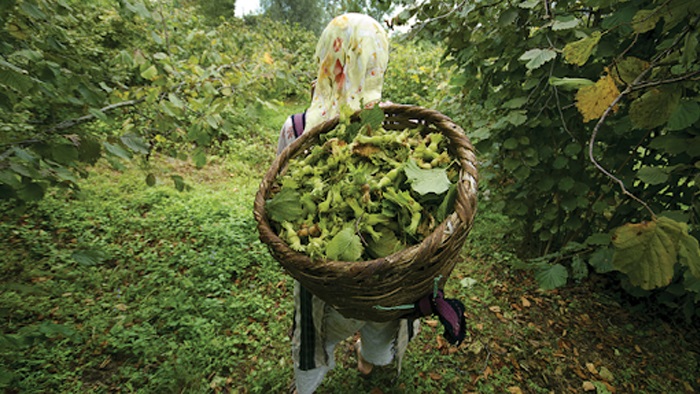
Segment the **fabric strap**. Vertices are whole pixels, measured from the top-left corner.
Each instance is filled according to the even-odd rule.
[[[303,132],[305,127],[306,119],[306,113],[304,112],[305,113],[296,114],[292,115],[292,124],[295,137],[296,138],[298,138]]]
[[[466,335],[466,320],[464,315],[465,309],[464,304],[460,301],[456,299],[446,299],[442,290],[438,290],[436,295],[430,294],[417,301],[415,305],[416,312],[421,316],[437,315],[445,329],[444,336],[447,341],[454,345],[459,345],[464,339]]]

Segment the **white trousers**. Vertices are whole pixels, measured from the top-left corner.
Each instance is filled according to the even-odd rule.
[[[375,365],[388,365],[396,358],[399,373],[402,358],[408,343],[417,333],[419,328],[418,320],[401,319],[388,322],[378,322],[364,321],[346,318],[295,282],[295,316],[292,346],[296,387],[299,394],[312,394],[321,383],[326,373],[335,366],[334,351],[337,344],[359,332],[361,341],[361,354],[366,361]]]

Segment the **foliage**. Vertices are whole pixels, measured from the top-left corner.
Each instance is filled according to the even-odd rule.
[[[306,93],[315,37],[306,31],[258,18],[223,20],[216,26],[203,24],[193,5],[157,3],[123,2],[118,5],[96,1],[76,2],[47,0],[33,1],[11,1],[0,13],[2,45],[0,49],[0,119],[2,152],[0,156],[0,196],[26,202],[40,199],[51,184],[76,188],[76,174],[85,175],[85,166],[105,156],[117,167],[135,155],[146,157],[154,150],[161,150],[172,156],[189,157],[199,166],[206,164],[206,152],[213,153],[229,139],[245,139],[256,133],[249,126],[270,100],[282,100]],[[175,179],[175,187],[183,185]]]
[[[0,229],[7,237],[0,247],[0,389],[11,392],[92,393],[117,392],[167,392],[258,393],[285,392],[293,377],[288,332],[292,324],[292,282],[258,240],[251,212],[253,197],[264,169],[233,155],[227,160],[216,159],[204,169],[154,154],[157,183],[151,188],[144,183],[142,170],[131,165],[119,175],[102,161],[91,169],[89,180],[79,180],[81,192],[54,189],[25,214],[17,215],[3,202]],[[377,367],[370,379],[361,378],[355,368],[356,361],[350,340],[340,343],[336,354],[338,365],[326,378],[319,392],[486,392],[577,392],[584,382],[594,382],[620,392],[658,393],[698,391],[697,327],[670,323],[654,314],[633,314],[618,305],[624,301],[589,287],[542,292],[525,272],[514,270],[512,222],[483,203],[463,254],[445,292],[466,302],[468,337],[460,347],[450,346],[440,335],[442,328],[433,319],[422,319],[420,335],[409,344],[399,376],[394,366]],[[159,180],[178,173],[193,188],[179,193]],[[276,135],[277,127],[262,129],[268,138]],[[270,149],[269,160],[275,155],[272,148],[258,142],[257,150]]]
[[[316,0],[261,0],[260,4],[264,15],[271,19],[290,24],[298,24],[318,34],[322,31],[326,24],[331,19],[327,19],[324,8],[322,3]]]
[[[389,1],[367,0],[332,0],[328,1],[308,0],[261,0],[261,6],[264,15],[274,20],[285,22],[292,25],[297,24],[319,34],[333,18],[344,13],[353,12],[363,13],[371,16],[380,23],[393,9],[393,4]]]
[[[384,81],[383,94],[384,99],[397,103],[421,106],[443,110],[450,116],[450,106],[446,104],[451,98],[449,82],[449,76],[455,70],[450,67],[443,67],[442,55],[445,50],[443,46],[424,40],[410,40],[401,36],[393,36],[390,45],[390,58]]]
[[[492,195],[501,202],[502,210],[517,222],[523,235],[521,250],[523,256],[548,256],[554,264],[575,262],[565,249],[578,250],[574,255],[592,264],[592,252],[607,249],[608,244],[586,240],[604,237],[615,227],[663,216],[680,224],[687,223],[690,236],[700,237],[700,203],[698,99],[700,64],[697,60],[698,10],[685,1],[640,0],[621,2],[602,0],[552,1],[501,2],[497,1],[465,2],[446,1],[402,2],[413,6],[397,17],[398,22],[417,17],[415,31],[434,39],[444,39],[447,50],[460,72],[452,78],[452,84],[461,91],[461,106],[469,108],[460,119],[495,172],[490,182]],[[681,277],[686,268],[674,261]]]

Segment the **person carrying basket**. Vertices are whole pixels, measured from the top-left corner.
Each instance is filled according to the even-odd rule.
[[[459,344],[465,337],[464,305],[457,300],[445,299],[439,287],[454,266],[456,256],[471,226],[476,206],[476,171],[473,148],[461,129],[443,115],[426,109],[382,103],[382,108],[423,117],[454,139],[464,173],[460,180],[456,213],[438,227],[430,238],[430,253],[422,253],[423,269],[433,273],[415,282],[424,290],[425,284],[434,283],[433,293],[425,295],[422,289],[419,301],[411,298],[415,293],[407,294],[409,304],[391,308],[391,317],[378,316],[376,321],[363,319],[375,315],[363,309],[352,319],[344,305],[337,303],[331,306],[295,279],[294,294],[295,309],[292,336],[292,354],[294,362],[294,384],[289,391],[302,394],[315,392],[325,376],[335,365],[334,350],[337,344],[359,332],[360,339],[355,342],[359,372],[368,376],[376,365],[387,365],[395,361],[400,373],[401,361],[410,340],[419,332],[419,316],[438,315],[445,328],[445,337],[450,343]],[[379,105],[382,95],[383,79],[388,63],[389,43],[387,33],[376,20],[366,15],[350,13],[335,17],[324,30],[318,42],[315,55],[319,69],[309,108],[303,113],[290,116],[283,126],[279,137],[276,163],[288,156],[286,148],[305,132],[317,133],[315,127],[344,114]],[[260,210],[268,183],[267,175],[256,198],[256,216],[266,235],[260,238],[269,238],[269,228]],[[418,123],[409,120],[408,125],[415,127]],[[402,123],[397,116],[393,122]],[[276,168],[274,163],[270,173]]]

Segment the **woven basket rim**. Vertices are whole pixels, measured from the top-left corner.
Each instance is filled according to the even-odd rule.
[[[324,282],[324,273],[342,273],[344,278],[361,281],[380,274],[392,272],[392,264],[422,253],[457,239],[464,240],[465,236],[451,234],[454,228],[468,232],[472,224],[476,208],[476,185],[478,178],[473,148],[463,130],[448,117],[434,110],[418,106],[388,103],[379,105],[385,112],[384,123],[391,122],[392,116],[399,117],[404,121],[408,117],[411,124],[427,123],[448,136],[451,145],[456,143],[454,139],[460,139],[468,151],[461,156],[454,157],[460,162],[460,178],[458,182],[457,198],[468,212],[457,211],[457,201],[454,210],[440,223],[435,227],[432,233],[419,242],[387,256],[369,260],[355,261],[342,261],[323,258],[312,258],[305,254],[292,250],[286,242],[273,230],[265,211],[265,201],[276,178],[286,170],[290,159],[303,153],[305,147],[316,141],[321,134],[330,131],[338,125],[339,121],[338,117],[326,121],[304,133],[277,156],[263,178],[255,198],[254,215],[257,221],[261,241],[271,249],[273,256],[291,276],[300,281],[303,285],[309,281]],[[439,266],[432,265],[426,269],[431,271],[440,270]],[[287,261],[279,256],[292,256],[291,261]],[[355,300],[362,299],[364,295],[354,295]],[[421,297],[426,294],[416,294],[416,300]],[[368,300],[374,300],[375,296],[367,296]],[[356,119],[359,111],[354,114],[352,119]],[[461,148],[450,146],[456,150]],[[470,167],[465,169],[465,163]]]

